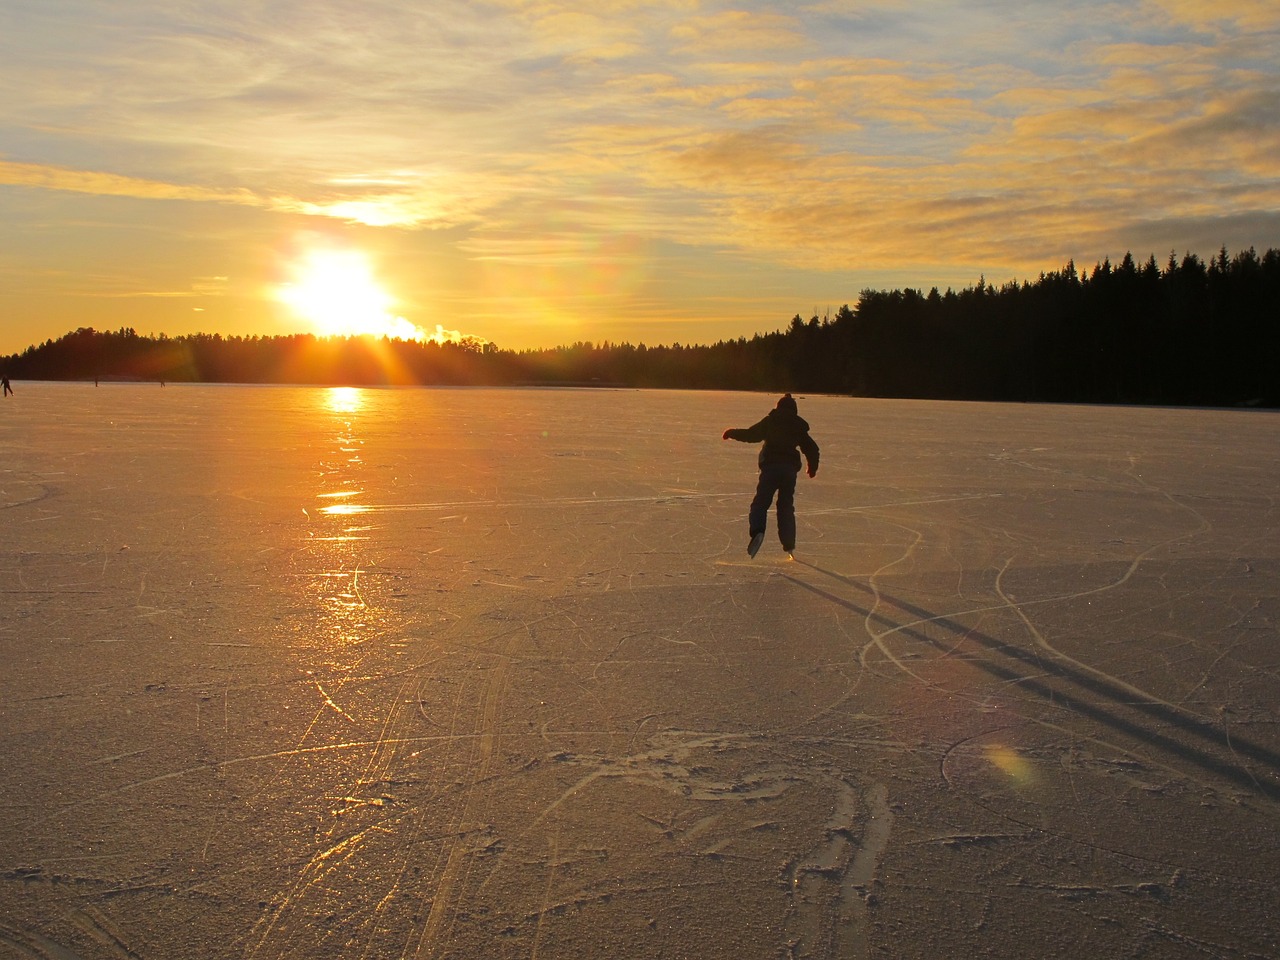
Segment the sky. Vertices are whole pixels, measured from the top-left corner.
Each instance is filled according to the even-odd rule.
[[[792,317],[830,314],[868,289],[959,289],[1111,260],[1280,248],[1280,1],[1213,0],[919,2],[646,0],[241,0],[0,0],[0,356],[84,326],[149,334],[273,335],[300,332],[479,338],[511,350],[578,342],[709,343],[785,328]]]

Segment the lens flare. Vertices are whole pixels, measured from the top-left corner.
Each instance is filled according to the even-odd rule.
[[[985,747],[984,752],[986,758],[989,762],[1019,785],[1029,785],[1035,781],[1035,770],[1028,760],[1013,748],[1003,744],[990,744]]]

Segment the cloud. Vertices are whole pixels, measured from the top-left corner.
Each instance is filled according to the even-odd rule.
[[[1256,90],[1229,93],[1207,99],[1194,111],[1188,111],[1161,125],[1154,125],[1128,141],[1118,152],[1127,162],[1143,162],[1150,169],[1163,169],[1167,174],[1195,171],[1222,179],[1222,185],[1241,185],[1250,179],[1259,190],[1275,183],[1276,158],[1280,153],[1280,90]]]
[[[327,197],[317,190],[317,199],[305,199],[286,195],[264,196],[244,188],[226,189],[160,182],[98,171],[72,170],[35,164],[0,161],[0,185],[14,186],[147,200],[172,200],[202,203],[234,204],[279,212],[330,218],[372,226],[419,227],[443,228],[463,223],[475,215],[464,190],[457,188],[436,195],[417,184],[409,185],[399,192],[346,192],[328,191]],[[363,186],[369,181],[364,178],[357,178],[344,186]]]
[[[750,52],[755,54],[780,51],[807,46],[809,42],[800,29],[800,22],[794,17],[776,13],[733,9],[687,19],[671,27],[670,34],[680,53],[704,56],[716,54]]]
[[[181,185],[100,172],[72,170],[31,163],[22,163],[0,160],[0,184],[110,196],[116,196],[158,200],[183,200],[201,202],[235,203],[253,206],[268,206],[266,202],[248,190],[240,189],[227,190],[191,185]]]
[[[184,299],[222,297],[228,295],[228,277],[192,277],[188,289],[150,289],[140,286],[136,278],[125,276],[99,276],[90,278],[90,284],[72,293],[72,296],[114,299]],[[204,310],[200,306],[194,310]]]
[[[456,226],[474,220],[485,202],[475,197],[468,200],[464,191],[457,187],[436,192],[417,187],[406,187],[398,192],[385,191],[326,197],[312,200],[287,197],[274,197],[269,204],[273,210],[330,218],[377,227],[427,228],[436,229]]]
[[[1154,8],[1153,15],[1170,17],[1175,22],[1188,25],[1198,29],[1219,30],[1265,30],[1280,27],[1280,7],[1269,0],[1216,0],[1212,3],[1206,3],[1201,0],[1148,0],[1146,6]]]

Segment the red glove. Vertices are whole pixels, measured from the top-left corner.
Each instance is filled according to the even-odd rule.
[[[723,440],[729,440],[730,438],[729,433],[730,435],[730,430],[726,429],[723,434],[722,437]]]

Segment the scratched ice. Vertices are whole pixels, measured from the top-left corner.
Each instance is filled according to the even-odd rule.
[[[1280,562],[1280,416],[1264,412],[976,405],[801,398],[824,455],[817,480],[801,479],[796,560],[770,539],[754,562],[745,553],[755,448],[719,440],[725,426],[747,426],[773,404],[764,395],[605,391],[413,390],[21,384],[0,408],[0,770],[0,956],[54,958],[283,958],[1276,957],[1280,844]]]

